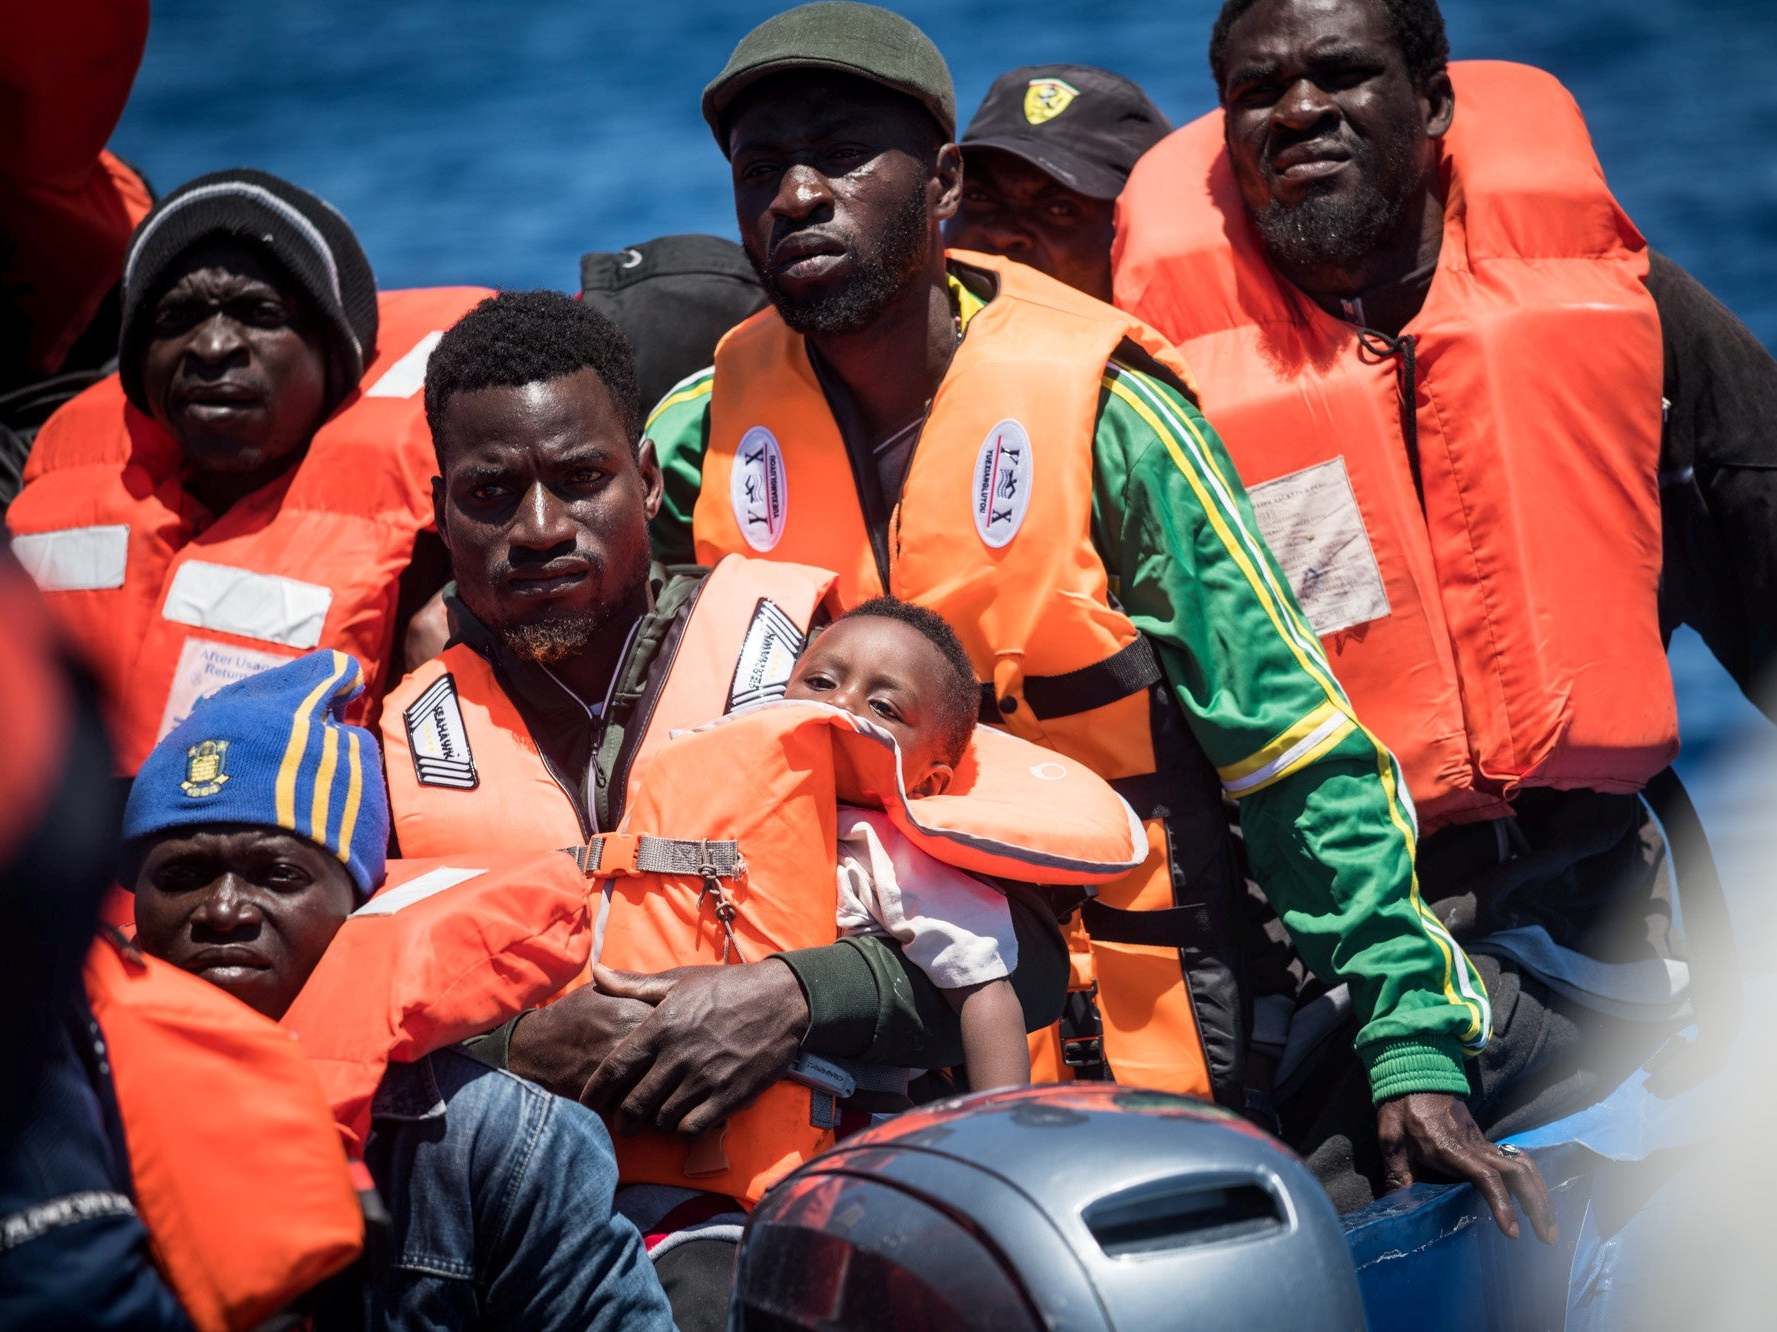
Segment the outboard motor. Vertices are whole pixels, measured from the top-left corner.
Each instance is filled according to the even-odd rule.
[[[1357,1281],[1340,1224],[1325,1194],[1301,1162],[1272,1138],[1225,1110],[1188,1098],[1097,1082],[1023,1088],[956,1099],[910,1111],[813,1159],[774,1188],[754,1211],[740,1250],[731,1328],[743,1332],[812,1332],[816,1329],[1064,1329],[1071,1332],[1146,1332],[1151,1329],[1362,1329],[1364,1320]]]

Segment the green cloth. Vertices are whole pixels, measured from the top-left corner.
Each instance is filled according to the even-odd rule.
[[[726,156],[728,149],[724,119],[735,98],[760,79],[791,70],[832,71],[865,79],[906,95],[921,104],[933,117],[949,142],[956,137],[956,113],[953,80],[942,53],[918,27],[899,15],[878,6],[841,0],[820,0],[785,11],[753,28],[738,44],[723,70],[704,89],[701,110]]]
[[[1347,982],[1361,1027],[1355,1042],[1377,1100],[1417,1091],[1468,1092],[1461,1054],[1479,1052],[1491,1026],[1483,983],[1468,959],[1419,899],[1412,861],[1416,832],[1399,765],[1359,724],[1261,537],[1243,487],[1219,438],[1182,391],[1152,368],[1113,363],[1106,368],[1094,441],[1093,538],[1124,611],[1152,641],[1190,729],[1239,802],[1249,863],[1307,964],[1328,983]],[[690,558],[692,516],[707,439],[712,370],[677,385],[650,416],[647,430],[665,474],[665,499],[651,530],[659,559]]]

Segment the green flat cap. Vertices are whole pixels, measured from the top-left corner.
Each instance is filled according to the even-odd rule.
[[[788,10],[762,23],[741,39],[721,73],[703,90],[702,111],[725,155],[727,147],[724,119],[732,103],[752,84],[771,75],[797,69],[832,71],[864,78],[912,98],[926,108],[950,140],[955,138],[956,114],[953,82],[943,55],[920,29],[904,17],[878,6],[841,0],[820,0]]]

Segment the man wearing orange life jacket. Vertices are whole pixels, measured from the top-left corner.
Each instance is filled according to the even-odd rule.
[[[647,529],[660,483],[650,450],[636,448],[640,410],[630,358],[615,328],[592,307],[554,293],[502,293],[447,332],[428,365],[427,399],[438,451],[438,527],[452,555],[458,641],[391,691],[382,719],[394,830],[404,855],[424,857],[573,846],[620,826],[641,766],[637,756],[677,727],[705,723],[742,704],[781,695],[808,626],[824,609],[830,572],[735,558],[711,570],[650,564]],[[596,1100],[640,1123],[672,1131],[695,1105],[716,1121],[780,1079],[798,1052],[903,1068],[951,1065],[962,1058],[955,1016],[927,977],[884,939],[864,935],[672,979],[637,981],[620,997],[587,985],[478,1042],[483,1055],[567,1096]],[[1055,1020],[1067,966],[1052,920],[1014,901],[1019,963],[1011,978],[1031,1025]],[[681,1324],[691,1325],[676,1289],[679,1268],[696,1268],[685,1284],[710,1293],[707,1324],[722,1325],[732,1245],[680,1243],[659,1266]],[[645,1224],[650,1232],[682,1229],[681,1220]]]
[[[1188,360],[1253,498],[1256,513],[1352,701],[1400,757],[1426,834],[1419,855],[1422,890],[1457,937],[1483,941],[1488,988],[1509,1018],[1476,1077],[1476,1113],[1495,1135],[1541,1121],[1607,1091],[1652,1043],[1619,1017],[1673,1018],[1684,996],[1665,964],[1657,833],[1635,794],[1670,761],[1678,737],[1661,633],[1690,618],[1747,687],[1770,659],[1771,445],[1748,445],[1757,411],[1723,409],[1712,395],[1730,392],[1750,408],[1777,400],[1772,361],[1688,279],[1648,249],[1607,190],[1574,102],[1546,73],[1502,63],[1447,64],[1448,48],[1435,0],[1231,0],[1217,19],[1209,51],[1222,108],[1166,139],[1139,162],[1120,201],[1115,262],[1116,300],[1173,339]],[[1349,1206],[1400,1175],[1397,1161],[1355,1140],[1358,1086],[1343,1068],[1312,1059],[1299,1068],[1286,1127]],[[1662,391],[1672,400],[1672,426],[1662,432]]]
[[[126,259],[119,371],[67,404],[45,425],[31,452],[24,490],[7,515],[17,553],[112,691],[120,767],[126,774],[207,692],[321,644],[350,650],[365,661],[370,686],[357,708],[366,716],[378,700],[400,623],[443,582],[442,555],[419,540],[432,521],[426,489],[431,453],[418,397],[426,354],[439,332],[485,292],[459,288],[377,294],[368,262],[343,218],[322,200],[266,173],[233,170],[194,180],[164,198],[136,231]]]
[[[0,761],[0,905],[5,921],[4,997],[19,1020],[0,1085],[0,1321],[19,1328],[246,1329],[292,1307],[318,1312],[312,1288],[357,1256],[363,1224],[345,1159],[313,1073],[298,1050],[275,1026],[203,984],[147,957],[118,934],[92,937],[97,906],[116,869],[118,813],[109,751],[91,679],[55,639],[46,610],[24,571],[0,551],[0,600],[8,632],[0,640],[0,674],[9,683],[0,710],[10,742]],[[349,1279],[335,1293],[357,1299]]]
[[[668,395],[647,428],[668,480],[656,541],[666,553],[752,551],[836,568],[847,600],[883,589],[941,612],[966,641],[992,718],[1118,781],[1149,822],[1149,861],[1084,907],[1111,1072],[1130,1083],[1194,1090],[1240,1105],[1245,1087],[1247,1000],[1241,943],[1244,888],[1222,810],[1223,792],[1240,798],[1255,873],[1315,965],[1364,995],[1362,1050],[1383,1124],[1410,1116],[1409,1141],[1487,1188],[1501,1226],[1515,1232],[1507,1187],[1517,1187],[1546,1232],[1540,1179],[1488,1147],[1455,1097],[1468,1088],[1461,1053],[1486,1043],[1487,1005],[1466,959],[1416,901],[1410,821],[1392,758],[1360,727],[1261,542],[1231,465],[1192,401],[1187,370],[1150,328],[1020,265],[944,250],[940,233],[962,187],[951,84],[941,56],[913,25],[871,5],[816,4],[789,11],[748,34],[704,96],[704,113],[731,164],[742,238],[776,306],[727,335],[712,370]]]
[[[337,1114],[344,1110],[392,1220],[387,1266],[365,1273],[370,1328],[668,1329],[672,1322],[634,1227],[610,1208],[616,1169],[606,1129],[592,1113],[448,1048],[452,1042],[547,994],[584,965],[590,941],[584,874],[570,857],[548,851],[507,863],[458,859],[448,866],[385,866],[388,817],[375,738],[342,718],[364,681],[357,663],[343,653],[322,650],[228,687],[206,700],[151,753],[132,787],[124,827],[143,950],[232,994],[242,1018],[281,1020],[289,1054],[314,1058]],[[293,1231],[301,1221],[276,1208],[267,1214]],[[257,1108],[219,1099],[230,1116]],[[392,1022],[405,1040],[385,1043]]]

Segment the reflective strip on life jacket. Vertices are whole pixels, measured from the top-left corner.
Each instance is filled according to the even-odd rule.
[[[1249,225],[1224,145],[1220,111],[1179,130],[1142,159],[1118,205],[1116,298],[1174,340],[1199,377],[1207,410],[1245,479],[1258,521],[1362,721],[1399,757],[1425,827],[1504,814],[1515,791],[1532,785],[1632,792],[1672,757],[1677,722],[1656,612],[1662,537],[1657,486],[1663,371],[1658,315],[1646,286],[1646,244],[1607,190],[1578,108],[1554,78],[1523,66],[1461,61],[1449,67],[1459,111],[1441,146],[1445,228],[1438,269],[1422,309],[1394,340],[1333,317],[1275,275]]]
[[[142,954],[108,935],[94,942],[84,973],[89,1001],[104,1038],[128,1149],[137,1209],[149,1233],[155,1260],[200,1332],[231,1332],[255,1327],[359,1255],[364,1223],[346,1158],[313,1071],[294,1040],[279,1027],[207,982]]]
[[[384,885],[339,930],[282,1020],[316,1068],[336,1120],[361,1148],[369,1132],[371,1102],[390,1062],[409,1062],[488,1030],[543,1002],[584,969],[591,947],[589,880],[568,854],[551,852],[464,861],[390,861]]]
[[[27,463],[24,489],[7,514],[22,560],[38,578],[56,614],[110,686],[121,770],[132,774],[155,742],[185,715],[200,696],[320,645],[351,653],[363,663],[369,685],[351,717],[364,721],[377,705],[382,672],[391,656],[398,585],[418,533],[432,524],[430,482],[437,467],[419,393],[421,381],[401,369],[488,292],[474,287],[382,293],[379,338],[361,385],[323,425],[296,467],[207,522],[180,482],[179,446],[168,432],[128,403],[114,374],[64,405],[44,424]]]

